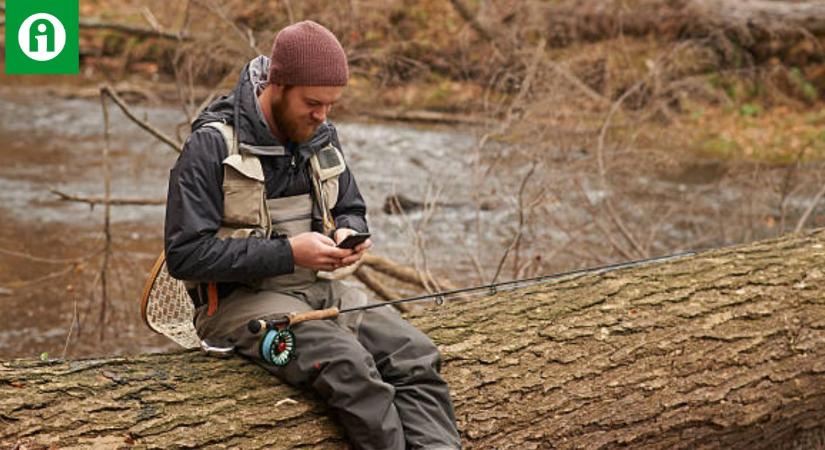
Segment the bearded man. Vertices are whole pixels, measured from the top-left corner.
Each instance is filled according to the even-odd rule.
[[[353,446],[360,449],[455,449],[461,446],[447,384],[439,374],[440,356],[433,342],[388,307],[341,315],[335,320],[313,320],[294,325],[285,339],[283,330],[269,330],[263,339],[246,329],[249,320],[281,317],[288,313],[366,305],[369,301],[363,292],[317,275],[355,264],[372,244],[369,240],[350,250],[335,245],[354,232],[367,232],[366,207],[350,169],[346,165],[336,131],[326,117],[341,96],[349,75],[345,52],[332,32],[314,22],[306,21],[283,28],[275,38],[271,59],[261,55],[247,64],[234,91],[209,105],[193,124],[191,134],[170,175],[165,228],[166,263],[171,275],[185,282],[196,309],[194,324],[202,340],[231,343],[239,353],[256,361],[287,384],[313,390],[326,401],[344,427]],[[284,342],[297,343],[297,352],[286,348]]]

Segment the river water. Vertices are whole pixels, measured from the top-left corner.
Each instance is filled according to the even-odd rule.
[[[51,188],[77,195],[98,196],[103,194],[102,158],[103,124],[99,100],[55,98],[42,92],[0,89],[0,308],[0,359],[23,357],[69,357],[161,351],[175,348],[174,344],[148,330],[139,319],[138,302],[145,277],[162,246],[163,206],[112,207],[113,257],[105,325],[100,325],[99,257],[83,259],[102,247],[103,208],[59,200]],[[514,193],[528,166],[500,166],[479,179],[474,162],[503,150],[494,146],[479,154],[475,150],[476,137],[472,132],[343,121],[337,124],[346,156],[370,208],[369,217],[376,253],[408,263],[425,263],[437,276],[449,278],[458,286],[472,285],[491,275],[512,238],[518,218]],[[698,245],[708,247],[768,236],[776,232],[776,224],[762,222],[777,215],[775,184],[787,171],[769,168],[758,181],[719,170],[716,164],[690,161],[659,171],[652,162],[647,170],[617,170],[619,182],[631,194],[615,199],[615,205],[631,227],[644,216],[660,214],[649,248],[651,254],[669,253]],[[537,258],[522,274],[542,273],[622,259],[611,246],[592,210],[608,193],[586,169],[572,172],[578,152],[562,150],[533,154],[543,165],[533,179],[532,188],[545,194],[529,216],[522,253]],[[168,172],[177,154],[134,125],[114,105],[110,106],[112,197],[159,199],[165,196]],[[382,207],[388,195],[399,194],[418,200],[436,197],[440,205],[432,215],[416,208],[405,215],[387,214]],[[173,136],[184,114],[172,107],[135,107],[136,114]],[[801,212],[811,195],[803,192],[788,200],[789,209]],[[747,226],[726,220],[737,215],[748,216]],[[825,219],[815,214],[812,224],[824,223]],[[495,199],[478,208],[479,198]],[[475,251],[477,265],[469,255]]]

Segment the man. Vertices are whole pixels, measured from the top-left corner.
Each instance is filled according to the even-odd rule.
[[[325,118],[341,94],[349,76],[345,53],[335,36],[321,25],[307,20],[282,29],[275,38],[271,58],[260,56],[246,66],[234,91],[210,104],[193,124],[192,133],[170,175],[165,230],[165,249],[169,274],[185,281],[196,308],[195,326],[201,339],[230,343],[242,354],[253,359],[290,385],[313,389],[332,407],[356,449],[452,449],[461,447],[448,388],[439,374],[440,356],[432,342],[388,307],[341,315],[338,319],[306,321],[292,327],[296,351],[286,348],[282,331],[271,329],[263,340],[246,329],[247,321],[336,306],[342,308],[368,304],[365,294],[339,282],[318,278],[318,271],[330,271],[355,264],[372,244],[369,240],[349,251],[335,246],[352,232],[367,232],[366,207],[353,177],[342,156],[335,128]]]

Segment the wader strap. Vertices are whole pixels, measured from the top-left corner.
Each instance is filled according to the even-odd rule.
[[[323,190],[323,183],[317,173],[313,173],[312,178],[314,186],[313,192],[322,215],[323,235],[331,236],[332,232],[337,228],[330,208],[326,200],[325,194]]]
[[[238,148],[237,142],[235,136],[234,129],[229,125],[219,121],[209,122],[203,125],[208,126],[217,129],[222,135],[227,146],[227,152],[229,156],[239,153]]]
[[[229,124],[217,121],[204,124],[207,126],[217,129],[221,134],[226,144],[228,156],[231,157],[239,154],[237,142],[233,128]],[[209,317],[213,316],[217,311],[218,307],[218,293],[217,284],[214,282],[209,282],[207,286],[207,296],[208,300],[207,315]]]
[[[218,307],[218,297],[217,284],[214,282],[210,282],[208,285],[208,303],[207,316],[210,317],[214,315],[217,311]]]
[[[309,165],[312,173],[313,189],[322,216],[323,234],[330,236],[336,228],[332,209],[337,202],[338,188],[338,176],[346,170],[346,165],[340,150],[330,144],[320,150],[312,153],[309,159]]]

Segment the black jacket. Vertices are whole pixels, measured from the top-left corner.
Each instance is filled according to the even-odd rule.
[[[267,199],[310,193],[312,185],[309,176],[308,157],[312,149],[330,143],[341,149],[334,126],[328,123],[321,125],[311,140],[298,146],[287,145],[287,155],[266,155],[266,146],[281,146],[259,115],[256,91],[262,84],[261,74],[267,74],[268,61],[267,57],[257,57],[245,67],[233,92],[216,100],[202,112],[192,126],[192,132],[170,174],[165,224],[165,249],[168,271],[175,278],[194,281],[238,282],[291,273],[295,270],[291,248],[285,236],[273,236],[269,240],[255,238],[235,239],[220,239],[216,237],[223,213],[223,161],[229,153],[221,133],[212,127],[203,127],[206,122],[220,121],[233,125],[239,142],[258,147],[264,172]],[[351,228],[358,231],[368,232],[365,218],[366,206],[349,168],[339,176],[339,197],[332,211],[338,228]],[[317,205],[313,215],[312,227],[315,232],[323,230]]]

